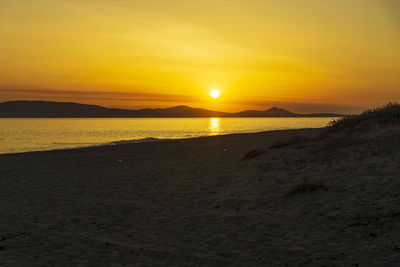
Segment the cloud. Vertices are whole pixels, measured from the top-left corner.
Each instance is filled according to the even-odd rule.
[[[82,91],[51,90],[23,89],[14,89],[0,88],[0,101],[23,100],[41,100],[64,101],[70,101],[88,103],[93,103],[94,101],[100,104],[107,103],[114,103],[113,106],[118,106],[118,102],[124,102],[123,106],[126,106],[126,102],[132,102],[131,107],[140,102],[170,102],[177,103],[175,102],[190,103],[197,102],[197,99],[193,96],[188,95],[166,94],[145,93],[135,92],[126,92]]]
[[[389,16],[395,20],[397,22],[398,26],[397,30],[399,30],[400,32],[400,1],[398,0],[382,0],[378,2],[387,12]]]

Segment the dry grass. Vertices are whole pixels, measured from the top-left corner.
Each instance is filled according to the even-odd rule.
[[[253,149],[255,150],[252,150],[246,153],[244,157],[243,156],[242,161],[247,160],[249,160],[257,157],[265,153],[265,151],[263,150],[257,149]]]
[[[289,192],[285,194],[285,197],[287,197],[291,196],[295,194],[302,193],[311,192],[322,189],[327,190],[327,188],[321,183],[309,183],[305,178],[305,181],[301,184],[299,184],[293,187]]]
[[[330,122],[327,128],[335,130],[339,129],[348,128],[353,128],[361,124],[366,123],[374,122],[381,123],[400,123],[400,104],[394,103],[388,103],[387,105],[378,107],[377,108],[368,110],[359,115],[350,115],[339,118],[334,120]]]

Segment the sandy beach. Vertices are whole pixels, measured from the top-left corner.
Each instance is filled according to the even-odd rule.
[[[66,150],[0,155],[0,266],[150,266],[166,265],[187,266],[394,266],[400,262],[400,128],[389,126],[346,132],[327,132],[323,129],[292,130],[210,137],[149,143],[127,144]]]

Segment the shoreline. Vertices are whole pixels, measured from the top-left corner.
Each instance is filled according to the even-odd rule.
[[[325,127],[321,127],[317,128],[298,128],[292,129],[272,130],[257,132],[241,133],[218,134],[206,136],[187,137],[179,138],[165,138],[149,137],[136,139],[124,140],[120,140],[103,143],[95,145],[95,144],[86,146],[66,148],[60,148],[44,150],[24,151],[20,152],[6,153],[0,153],[0,157],[4,155],[8,155],[28,153],[47,152],[55,151],[70,150],[90,148],[96,147],[111,146],[126,145],[144,143],[163,142],[168,141],[183,140],[187,140],[203,138],[210,138],[219,136],[242,135],[244,136],[254,134],[264,134],[270,132],[282,131],[286,131],[307,130],[318,129],[322,130]]]

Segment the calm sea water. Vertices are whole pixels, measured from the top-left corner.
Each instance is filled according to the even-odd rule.
[[[123,140],[133,142],[132,140],[145,141],[152,141],[148,138],[167,139],[173,139],[236,133],[248,133],[282,129],[311,128],[324,127],[332,118],[161,118],[138,118],[116,119],[0,119],[0,153],[11,153],[81,147],[107,144]]]

